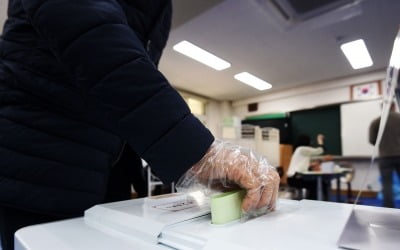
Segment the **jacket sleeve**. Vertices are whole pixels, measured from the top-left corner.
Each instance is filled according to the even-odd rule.
[[[116,0],[22,0],[23,6],[29,20],[39,35],[48,45],[56,57],[71,73],[78,87],[84,94],[88,110],[96,114],[96,124],[116,134],[128,142],[136,152],[150,164],[160,178],[167,182],[175,180],[202,157],[209,147],[214,139],[210,132],[191,114],[185,102],[156,68],[135,33],[129,26],[124,12]]]

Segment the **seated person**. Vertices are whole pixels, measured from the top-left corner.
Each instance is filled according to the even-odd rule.
[[[298,140],[295,147],[295,150],[291,159],[287,175],[288,176],[287,181],[290,187],[303,188],[307,189],[306,199],[317,199],[316,188],[317,184],[315,179],[303,178],[299,173],[311,170],[312,171],[319,171],[320,162],[316,161],[312,162],[310,157],[320,155],[324,152],[323,144],[324,142],[324,137],[321,133],[317,137],[317,146],[315,147],[310,146],[310,137],[306,135],[299,136]],[[326,194],[324,198],[327,198]]]

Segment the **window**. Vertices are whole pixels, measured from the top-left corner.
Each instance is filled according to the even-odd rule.
[[[179,91],[180,94],[184,99],[188,105],[192,113],[198,117],[198,118],[204,116],[205,116],[205,107],[207,100],[206,100],[202,98],[185,92]]]
[[[204,115],[205,113],[205,106],[203,101],[193,98],[188,98],[187,101],[189,107],[192,113],[196,115]]]

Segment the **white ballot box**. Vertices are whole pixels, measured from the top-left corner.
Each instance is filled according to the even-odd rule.
[[[310,249],[327,250],[338,249],[337,242],[341,233],[352,210],[352,205],[328,202],[304,200],[300,201],[286,200],[279,200],[276,211],[254,219],[244,222],[239,221],[220,226],[211,224],[209,213],[209,207],[206,203],[194,206],[193,200],[185,201],[173,200],[149,202],[144,199],[138,199],[95,206],[87,211],[84,218],[68,220],[27,227],[17,231],[15,236],[16,250],[91,249],[103,250],[108,249],[224,249],[272,249],[277,250]]]

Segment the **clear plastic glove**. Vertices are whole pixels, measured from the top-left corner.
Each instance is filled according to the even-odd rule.
[[[205,192],[217,189],[234,189],[239,187],[247,191],[242,203],[242,209],[244,217],[254,217],[275,209],[279,186],[280,178],[275,168],[269,165],[266,159],[258,155],[249,149],[237,145],[217,140],[212,145],[203,158],[182,176],[177,185],[178,191],[183,192],[201,191]]]

